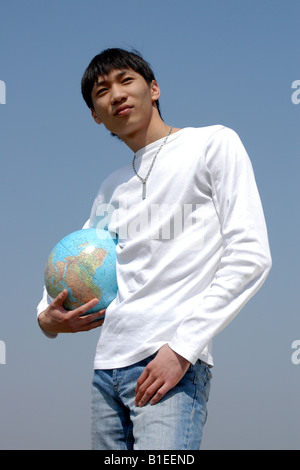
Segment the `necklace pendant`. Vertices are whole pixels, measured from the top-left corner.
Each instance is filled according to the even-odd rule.
[[[132,166],[134,171],[136,175],[142,183],[143,184],[142,191],[142,198],[143,200],[146,199],[146,183],[149,176],[151,172],[157,156],[160,151],[167,141],[169,135],[171,134],[173,127],[171,127],[167,135],[157,151],[153,159],[147,174],[145,178],[142,178],[137,172],[135,166],[135,161],[136,155],[134,154],[132,162]]]

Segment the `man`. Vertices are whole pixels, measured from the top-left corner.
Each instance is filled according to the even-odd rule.
[[[131,149],[126,166],[110,175],[102,184],[85,227],[105,226],[118,237],[117,256],[118,296],[106,310],[104,320],[98,320],[99,313],[80,317],[98,301],[93,300],[72,312],[63,309],[66,290],[52,301],[45,292],[38,309],[40,325],[47,335],[55,337],[58,333],[83,331],[102,326],[94,364],[92,411],[92,440],[94,449],[199,449],[206,417],[212,365],[211,341],[235,316],[262,285],[271,267],[271,260],[264,217],[250,161],[243,145],[235,132],[222,125],[180,129],[167,125],[161,118],[159,106],[160,89],[148,64],[137,54],[118,49],[109,49],[94,57],[82,79],[82,93],[96,123],[102,124]]]

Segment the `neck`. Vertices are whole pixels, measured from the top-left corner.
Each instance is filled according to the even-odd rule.
[[[160,117],[151,121],[148,126],[145,126],[140,128],[131,134],[128,134],[124,136],[119,136],[128,147],[135,153],[140,149],[166,136],[171,126],[164,123]]]

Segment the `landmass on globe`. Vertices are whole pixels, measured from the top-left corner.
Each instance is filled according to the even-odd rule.
[[[63,306],[68,310],[72,310],[94,298],[101,299],[102,294],[101,290],[92,280],[96,269],[101,266],[108,252],[102,248],[92,247],[87,242],[79,246],[87,246],[79,255],[66,257],[64,261],[53,262],[56,250],[51,253],[46,269],[49,271],[45,275],[53,279],[53,283],[50,289],[49,295],[54,299],[63,289],[67,288],[71,290]]]

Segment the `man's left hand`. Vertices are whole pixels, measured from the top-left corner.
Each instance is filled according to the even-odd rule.
[[[165,343],[158,352],[156,356],[147,366],[137,381],[135,403],[136,406],[144,406],[150,399],[150,404],[153,405],[159,402],[167,392],[177,384],[185,374],[190,365],[190,362],[175,352]]]

